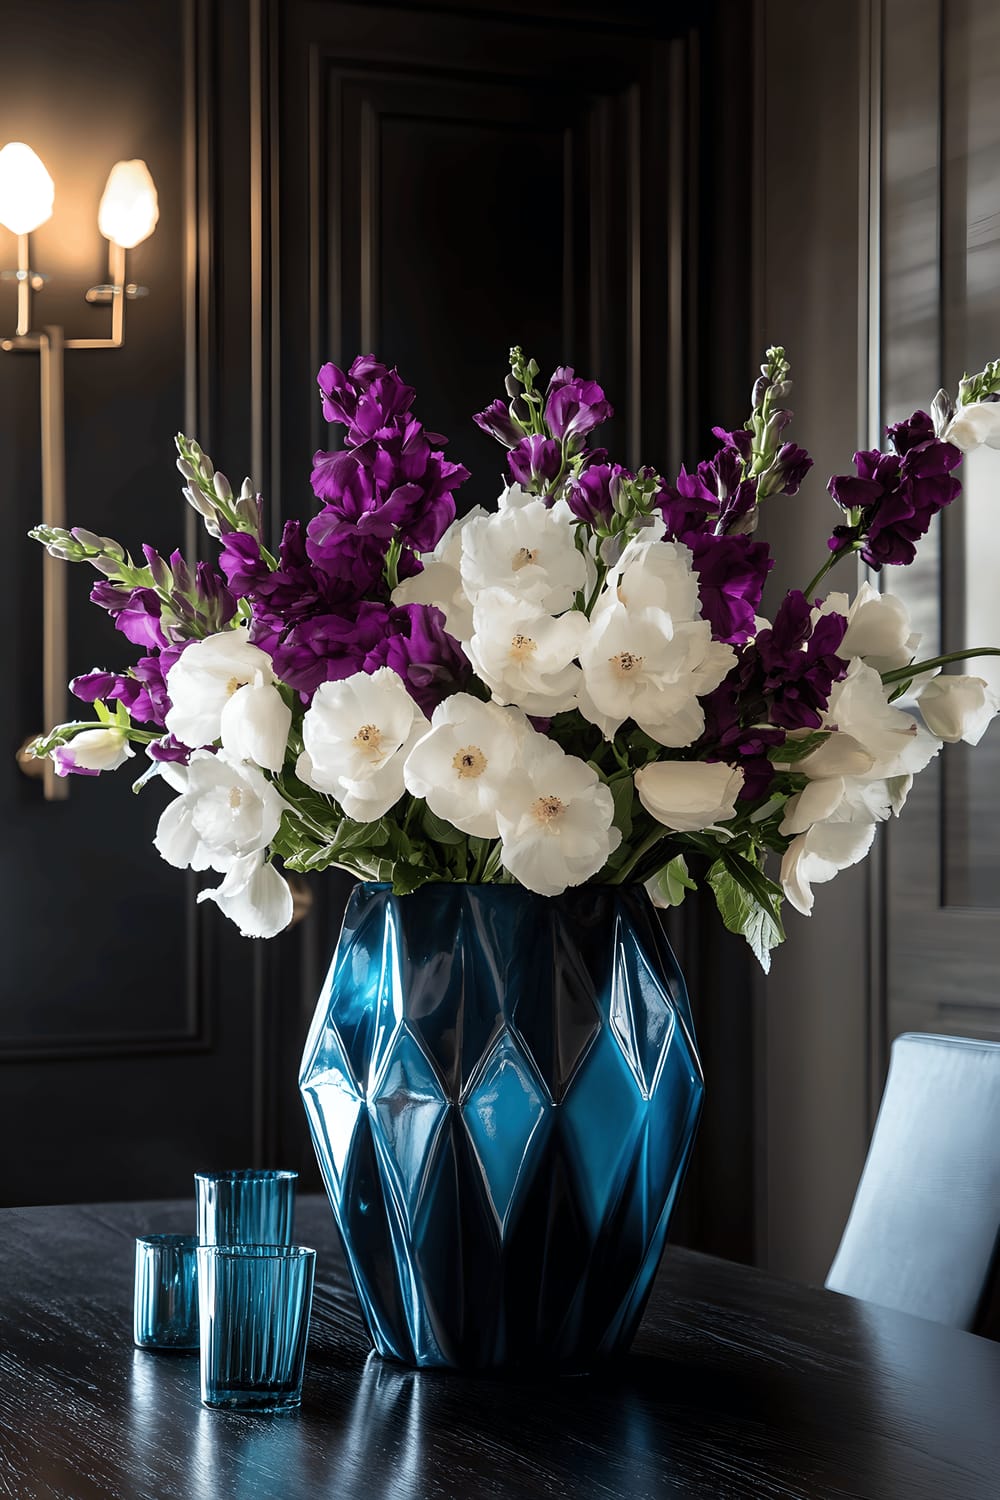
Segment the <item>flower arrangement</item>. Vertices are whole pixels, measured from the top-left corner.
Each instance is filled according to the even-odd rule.
[[[98,717],[58,726],[34,746],[64,774],[93,775],[122,766],[143,746],[150,761],[137,786],[158,775],[177,795],[160,816],[154,845],[170,864],[223,876],[198,899],[215,901],[247,936],[271,937],[291,921],[292,899],[281,872],[339,867],[405,894],[430,881],[516,882],[547,897],[584,882],[646,882],[661,904],[677,904],[695,885],[687,861],[695,854],[727,927],[745,935],[764,966],[782,936],[781,899],[808,915],[815,886],[866,856],[879,823],[901,810],[913,778],[949,740],[978,741],[999,704],[981,678],[936,673],[972,651],[919,662],[903,603],[863,582],[856,595],[816,592],[830,569],[856,553],[873,569],[909,564],[934,515],[958,496],[961,455],[984,441],[1000,447],[1000,361],[887,431],[888,448],[855,454],[855,474],[832,477],[828,490],[843,514],[821,568],[804,590],[787,592],[770,621],[758,614],[772,556],[754,533],[762,502],[797,493],[813,461],[787,439],[789,367],[782,348],[768,349],[744,428],[715,430],[716,454],[670,481],[646,467],[633,474],[590,441],[612,410],[599,384],[560,367],[542,390],[537,364],[513,349],[505,394],[474,418],[507,449],[505,483],[495,512],[476,506],[456,520],[455,492],[470,476],[412,414],[415,391],[372,355],[318,372],[324,417],[345,431],[342,447],[316,453],[311,480],[320,507],[308,522],[287,521],[275,553],[265,545],[262,502],[248,479],[238,494],[192,439],[177,437],[184,494],[220,547],[218,567],[145,548],[139,563],[116,541],[82,529],[31,531],[56,557],[89,563],[102,575],[90,595],[142,654],[126,673],[93,670],[70,684]],[[896,704],[919,681],[919,719]],[[769,854],[781,856],[777,881],[767,871]]]

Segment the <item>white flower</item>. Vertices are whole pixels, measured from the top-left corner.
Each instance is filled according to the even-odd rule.
[[[846,593],[835,592],[828,595],[819,609],[813,611],[813,620],[834,612],[848,619],[848,628],[836,654],[844,659],[861,658],[879,673],[907,665],[913,659],[920,640],[919,634],[911,633],[908,612],[902,600],[891,594],[882,594],[864,581],[852,603]]]
[[[264,854],[260,852],[232,860],[221,884],[217,888],[200,891],[197,901],[214,901],[226,916],[236,924],[244,937],[270,938],[289,925],[293,914],[293,899],[289,885],[272,864],[266,862]]]
[[[463,585],[460,569],[463,530],[473,521],[487,516],[487,512],[477,505],[466,515],[455,520],[444,533],[434,551],[424,557],[424,568],[421,573],[400,583],[392,593],[392,602],[397,605],[418,603],[438,607],[445,615],[447,631],[460,641],[467,641],[472,633],[472,605]]]
[[[929,730],[944,741],[954,743],[962,740],[971,745],[977,745],[1000,707],[1000,700],[983,678],[952,674],[934,677],[921,691],[917,700],[920,711]]]
[[[547,614],[559,614],[571,607],[576,593],[586,587],[588,576],[587,561],[575,543],[575,533],[568,510],[548,507],[538,498],[522,503],[508,503],[498,513],[474,519],[462,532],[461,574],[467,595],[475,602],[484,590],[501,588],[536,605]]]
[[[958,407],[954,415],[940,436],[964,452],[969,452],[984,444],[994,448],[1000,448],[1000,401],[981,401]]]
[[[784,854],[780,870],[780,880],[785,894],[791,905],[803,915],[810,916],[814,902],[812,884],[830,881],[841,870],[861,861],[870,850],[876,831],[876,823],[816,823],[805,833],[794,839]]]
[[[498,835],[496,808],[499,786],[518,764],[520,740],[535,733],[520,713],[458,693],[443,701],[433,713],[430,730],[419,739],[404,762],[403,774],[406,787],[414,796],[424,798],[432,812],[473,837],[495,839]]]
[[[212,869],[225,873],[233,860],[264,851],[274,837],[287,804],[257,768],[240,761],[225,751],[198,750],[192,755],[188,767],[171,766],[169,777],[171,784],[183,787],[182,793],[162,812],[153,844],[167,862],[177,868]]]
[[[529,714],[548,716],[574,707],[582,675],[574,661],[588,632],[588,621],[581,611],[570,611],[555,619],[538,605],[501,589],[483,590],[474,606],[474,632],[465,650],[479,677],[486,683],[498,703],[514,704]]]
[[[893,688],[884,686],[877,671],[859,659],[854,659],[844,679],[833,686],[822,727],[834,731],[825,743],[795,764],[795,769],[812,778],[842,776],[846,773],[874,780],[913,774],[923,769],[941,748],[940,740],[933,737],[909,714],[890,705],[887,699]]]
[[[252,684],[273,685],[275,679],[267,653],[249,643],[247,627],[241,625],[190,644],[167,673],[166,686],[172,705],[166,716],[166,729],[185,745],[200,747],[211,745],[221,737],[223,711],[237,693]],[[272,688],[275,697],[280,704],[280,695]]]
[[[253,681],[236,690],[223,707],[220,724],[220,736],[223,748],[238,758],[277,773],[282,767],[292,718],[291,711],[275,686],[265,682],[261,672],[257,672]]]
[[[498,498],[498,509],[502,511],[509,508],[519,508],[534,502],[538,498],[529,490],[525,489],[516,482],[505,486]]]
[[[658,821],[677,832],[694,832],[725,822],[736,815],[736,802],[744,782],[744,772],[725,763],[662,761],[653,763],[635,773],[634,780],[641,804]]]
[[[942,744],[908,714],[891,706],[887,700],[890,692],[874,669],[856,658],[843,681],[833,687],[823,727],[838,727],[829,740],[811,755],[795,763],[795,769],[813,778],[806,788],[787,802],[780,832],[794,837],[782,860],[781,883],[791,904],[807,916],[813,905],[811,885],[830,880],[840,870],[861,861],[871,846],[878,823],[901,811],[914,777],[938,752]]]
[[[429,725],[395,672],[385,666],[370,674],[358,673],[342,681],[321,683],[304,717],[302,730],[304,753],[298,760],[297,775],[307,784],[334,797],[349,818],[362,823],[378,820],[397,802],[404,792],[403,768],[407,755]]]
[[[64,776],[71,773],[96,774],[117,769],[134,754],[124,730],[109,726],[86,730],[74,736],[68,743],[53,750],[51,756],[57,774]]]
[[[662,745],[678,748],[691,744],[704,729],[704,714],[698,699],[716,688],[736,662],[732,648],[712,640],[710,623],[700,618],[697,576],[693,570],[690,550],[679,544],[662,542],[650,528],[627,545],[618,564],[609,572],[605,588],[594,609],[587,638],[579,654],[585,681],[579,695],[580,712],[610,740],[624,721],[631,718]]]
[[[562,751],[560,747],[542,735],[534,735],[523,745],[523,765],[505,781],[497,808],[497,820],[502,842],[502,864],[524,887],[544,896],[558,895],[569,886],[580,885],[600,870],[621,842],[621,832],[613,826],[614,805],[611,792],[587,763]]]

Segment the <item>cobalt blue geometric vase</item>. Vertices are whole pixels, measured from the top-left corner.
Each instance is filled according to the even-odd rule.
[[[582,886],[548,899],[516,886],[437,884],[397,898],[386,885],[356,886],[302,1058],[300,1085],[320,1166],[370,1335],[378,1353],[412,1366],[487,1369],[543,1364],[581,1370],[628,1348],[644,1308],[692,1146],[702,1102],[703,1082],[684,982],[644,888]]]

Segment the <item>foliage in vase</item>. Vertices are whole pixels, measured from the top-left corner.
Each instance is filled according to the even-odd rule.
[[[855,595],[817,592],[828,571],[853,554],[874,571],[910,563],[935,514],[958,498],[962,454],[984,442],[1000,447],[1000,365],[995,364],[888,430],[886,449],[856,453],[853,473],[833,476],[827,488],[842,513],[817,576],[760,615],[771,550],[754,536],[761,503],[797,495],[813,461],[787,437],[790,370],[782,348],[768,349],[744,428],[714,430],[715,455],[669,480],[648,467],[632,473],[591,441],[613,410],[599,384],[560,367],[542,388],[537,364],[512,349],[505,393],[474,419],[506,449],[506,478],[497,508],[456,514],[455,493],[470,477],[413,415],[414,389],[372,355],[318,372],[323,414],[343,443],[315,455],[310,482],[320,507],[308,522],[288,521],[273,551],[266,544],[262,500],[248,479],[237,495],[193,439],[177,437],[184,493],[220,549],[217,566],[143,548],[140,563],[117,542],[80,528],[31,532],[55,557],[90,563],[101,575],[90,595],[142,654],[127,672],[93,670],[70,684],[97,720],[59,725],[35,744],[62,774],[94,775],[123,766],[141,746],[150,760],[137,785],[158,777],[176,794],[160,816],[154,845],[169,863],[223,877],[198,899],[215,901],[247,936],[273,936],[291,921],[292,899],[282,872],[339,867],[405,894],[428,882],[516,882],[546,896],[583,883],[645,882],[661,904],[678,904],[695,885],[688,861],[701,872],[728,927],[745,935],[763,964],[782,937],[782,898],[808,915],[815,886],[867,855],[879,823],[900,812],[913,778],[949,740],[978,741],[999,704],[981,678],[938,674],[941,666],[993,648],[920,661],[903,603],[864,581]],[[919,684],[915,716],[896,701]]]

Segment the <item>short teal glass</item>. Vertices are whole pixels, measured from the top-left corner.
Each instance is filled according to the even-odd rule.
[[[202,1244],[256,1244],[289,1245],[293,1241],[295,1192],[298,1173],[293,1171],[248,1169],[214,1173],[198,1172],[195,1177],[198,1240]]]
[[[133,1336],[135,1344],[141,1348],[158,1350],[193,1351],[199,1348],[199,1331],[197,1289],[196,1239],[192,1236],[158,1234],[136,1238],[135,1260]]]
[[[411,1365],[476,1369],[547,1365],[583,1370],[628,1348],[643,1311],[692,1147],[704,1087],[685,985],[643,888],[581,887],[549,900],[517,886],[440,884],[398,898],[386,886],[356,886],[303,1055],[300,1085],[320,1166],[372,1342],[380,1353]]]
[[[299,1406],[301,1399],[315,1269],[315,1251],[307,1247],[278,1245],[211,1245],[197,1249],[200,1331],[201,1399],[207,1406],[273,1413]]]

